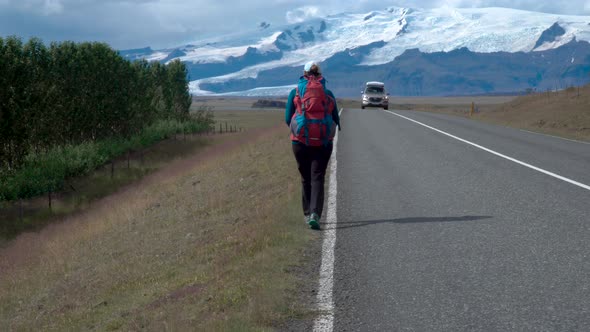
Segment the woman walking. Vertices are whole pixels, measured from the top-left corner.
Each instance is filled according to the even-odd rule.
[[[325,80],[322,76],[319,65],[312,60],[305,64],[303,73],[296,88],[291,91],[288,100],[285,113],[285,120],[291,131],[292,148],[301,177],[302,185],[302,206],[305,219],[311,229],[320,229],[320,219],[323,211],[325,174],[332,151],[332,142],[336,132],[336,125],[340,129],[340,124],[336,100],[332,92],[325,88]]]

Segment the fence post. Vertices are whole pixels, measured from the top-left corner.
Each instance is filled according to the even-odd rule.
[[[19,200],[19,218],[21,222],[23,221],[24,217],[24,211],[23,202],[22,198],[20,199]]]
[[[114,175],[114,160],[111,160],[111,179],[113,179]]]
[[[50,188],[48,191],[48,203],[49,209],[51,212],[52,208],[52,193]]]
[[[228,125],[226,121],[225,123],[225,131],[227,134],[228,130]]]
[[[475,105],[473,101],[471,105],[470,116],[473,116]]]
[[[127,169],[131,168],[130,167],[130,152],[128,149],[127,154]]]

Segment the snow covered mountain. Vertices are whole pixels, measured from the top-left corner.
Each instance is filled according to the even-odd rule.
[[[548,67],[559,65],[563,67],[565,59],[570,62],[570,67],[577,65],[575,79],[582,80],[590,70],[590,54],[586,57],[584,45],[590,40],[590,16],[568,16],[499,8],[481,8],[459,9],[450,8],[418,9],[392,7],[387,9],[363,13],[344,13],[277,28],[267,27],[201,41],[177,48],[166,50],[144,49],[121,51],[122,55],[130,59],[144,58],[150,61],[169,61],[178,58],[187,64],[191,80],[190,89],[195,95],[224,93],[243,95],[285,94],[299,75],[303,64],[311,59],[322,62],[326,76],[347,80],[346,75],[337,75],[347,68],[370,72],[386,80],[395,81],[397,77],[386,74],[399,59],[409,54],[441,54],[438,60],[446,58],[445,54],[458,50],[470,52],[474,58],[490,53],[527,53],[529,58],[523,56],[522,61],[530,61],[530,57],[568,46],[572,53],[553,60],[561,63],[539,62],[538,66],[530,69],[542,76]],[[483,92],[507,91],[525,86],[518,85],[483,89]],[[542,88],[549,83],[541,79],[528,84],[532,87]],[[341,92],[348,94],[359,90],[358,86]],[[482,89],[476,87],[465,93],[480,93]],[[432,89],[431,94],[445,94],[444,90]],[[274,79],[259,80],[272,74]],[[359,80],[351,79],[348,85]]]

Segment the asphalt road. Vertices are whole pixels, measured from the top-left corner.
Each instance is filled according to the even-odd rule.
[[[343,130],[339,134],[337,158],[338,162],[337,224],[325,226],[336,227],[333,298],[335,307],[333,331],[590,331],[590,191],[502,158],[402,118],[377,109],[347,110],[342,113]],[[400,114],[508,156],[590,186],[590,145],[477,122],[458,117],[418,112],[394,111]]]

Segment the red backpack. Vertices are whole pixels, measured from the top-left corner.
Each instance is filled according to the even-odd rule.
[[[301,96],[298,86],[296,89],[296,95],[294,99],[296,110],[292,118],[290,126],[291,130],[291,139],[309,146],[327,146],[334,138],[336,131],[336,125],[333,120],[332,115],[332,111],[335,104],[333,98],[326,93],[321,77],[310,76]]]

